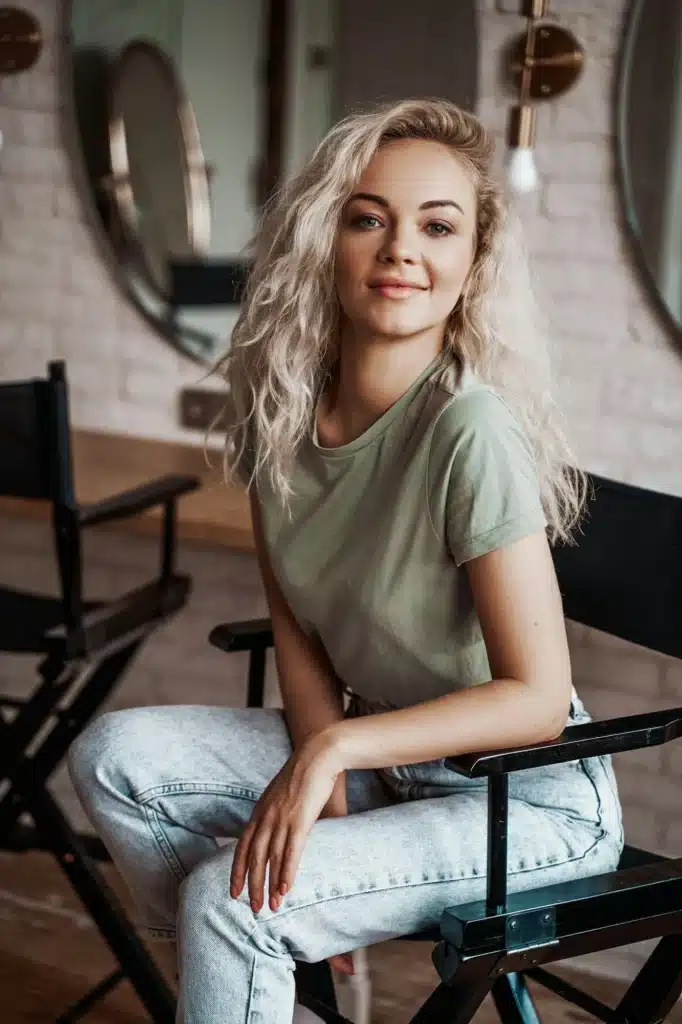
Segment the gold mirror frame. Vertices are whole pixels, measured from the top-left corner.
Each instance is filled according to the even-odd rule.
[[[187,239],[190,250],[198,255],[206,252],[210,246],[211,216],[209,178],[194,111],[171,59],[159,45],[147,39],[135,39],[126,44],[115,64],[112,77],[109,141],[112,172],[109,189],[130,242],[134,245],[139,244],[138,218],[130,172],[130,165],[125,127],[125,112],[122,108],[120,94],[130,68],[142,56],[155,68],[168,90],[170,100],[169,105],[176,113],[179,138],[183,139],[179,154],[183,163],[182,176],[184,185]]]
[[[189,324],[180,323],[169,303],[165,310],[154,310],[140,297],[139,289],[132,284],[129,269],[122,260],[117,247],[131,244],[127,223],[113,196],[114,184],[107,135],[107,121],[103,123],[109,176],[91,177],[78,118],[74,53],[76,44],[73,31],[74,0],[62,0],[60,7],[60,54],[65,101],[62,114],[64,135],[73,164],[78,192],[84,207],[88,224],[104,262],[121,292],[150,328],[184,358],[204,368],[213,364],[217,355],[219,339]],[[183,119],[183,125],[190,134],[185,136],[188,156],[185,162],[190,196],[204,196],[204,214],[209,213],[209,188],[211,181],[211,167],[204,164],[203,148],[194,144],[199,136],[193,108],[183,100],[183,87],[174,93],[181,98],[177,110],[189,110],[189,116]],[[130,202],[130,196],[125,196],[126,178],[115,183],[123,194],[123,203]],[[105,200],[112,223],[107,225],[100,204],[100,199]],[[173,78],[178,76],[171,62]]]

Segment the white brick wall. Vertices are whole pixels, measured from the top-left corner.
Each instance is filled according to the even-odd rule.
[[[24,5],[40,18],[47,41],[38,64],[28,73],[0,81],[0,126],[5,137],[0,159],[0,375],[4,378],[42,372],[47,358],[67,358],[72,386],[73,419],[78,426],[164,438],[183,438],[200,443],[202,439],[177,428],[177,390],[182,383],[198,381],[202,370],[175,353],[146,323],[119,293],[91,227],[90,213],[79,189],[68,151],[68,99],[61,76],[64,26],[60,24],[58,0],[30,0]]]
[[[673,337],[655,313],[624,236],[613,175],[611,90],[626,0],[554,0],[554,16],[576,32],[587,50],[587,67],[573,92],[539,112],[537,159],[542,188],[520,202],[540,279],[550,297],[565,410],[583,466],[625,480],[682,494],[682,361]],[[0,83],[0,124],[6,139],[0,158],[0,376],[39,373],[50,356],[68,357],[73,390],[73,419],[79,426],[165,438],[183,437],[175,422],[176,392],[181,383],[198,379],[199,370],[173,352],[120,296],[90,230],[64,146],[63,114],[67,101],[60,83],[60,42],[56,0],[24,0],[42,20],[47,46],[35,70]],[[576,683],[593,715],[609,716],[682,702],[682,668],[674,663],[582,629],[570,629]],[[679,796],[682,745],[620,759],[617,765],[631,841],[676,854],[682,853],[682,817]],[[217,562],[226,575],[214,574],[212,558],[189,554],[201,581],[182,630],[166,636],[171,653],[181,644],[196,654],[193,676],[205,678],[205,699],[222,699],[223,660],[209,668],[204,640],[208,627],[227,612],[222,595],[247,584],[257,605],[253,567],[232,573],[233,557],[227,554]],[[502,140],[510,95],[498,83],[499,47],[523,27],[515,0],[479,0],[482,32],[480,113]],[[159,647],[138,668],[124,699],[139,703],[183,699],[185,678],[176,677],[175,660]],[[45,563],[25,552],[24,573],[32,565],[39,578]],[[620,962],[629,970],[637,957],[626,953]]]
[[[587,49],[587,66],[577,86],[566,96],[539,111],[537,161],[542,183],[539,193],[520,201],[540,279],[553,313],[559,370],[569,418],[583,465],[629,479],[682,491],[682,465],[667,436],[679,423],[677,396],[682,379],[680,358],[645,292],[623,233],[613,175],[611,89],[625,0],[554,0],[555,16],[578,34]],[[170,349],[118,292],[97,240],[67,150],[68,99],[60,73],[63,57],[58,0],[30,0],[26,5],[40,17],[47,37],[44,54],[31,72],[0,82],[0,125],[6,138],[0,161],[0,372],[4,377],[40,371],[49,356],[68,358],[73,387],[73,414],[76,425],[156,437],[201,440],[177,427],[177,392],[181,384],[199,379],[200,369]],[[524,26],[515,1],[479,0],[481,28],[480,114],[502,142],[510,96],[499,80],[499,48]]]

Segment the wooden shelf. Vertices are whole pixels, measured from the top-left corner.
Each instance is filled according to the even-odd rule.
[[[78,500],[83,503],[94,502],[167,473],[182,473],[196,475],[202,479],[202,488],[178,500],[178,539],[219,544],[240,551],[255,551],[248,498],[245,488],[227,486],[222,479],[221,453],[213,450],[210,455],[212,466],[207,465],[203,448],[180,443],[146,440],[124,436],[76,430],[73,434],[74,473]],[[157,533],[161,511],[156,509],[128,519],[119,520],[105,528],[141,533]],[[49,513],[45,503],[0,498],[0,515],[43,518]]]

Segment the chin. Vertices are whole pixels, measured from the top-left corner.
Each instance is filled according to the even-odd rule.
[[[398,338],[405,337],[410,337],[418,333],[423,332],[429,329],[430,325],[419,321],[403,317],[389,316],[391,317],[371,317],[367,323],[367,327],[373,332],[379,335]]]

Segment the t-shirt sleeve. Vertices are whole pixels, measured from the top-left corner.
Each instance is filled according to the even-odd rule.
[[[528,536],[543,529],[547,524],[540,496],[536,462],[532,447],[516,418],[501,398],[493,390],[482,389],[457,397],[441,414],[434,430],[430,463],[432,485],[449,549],[457,565]]]

